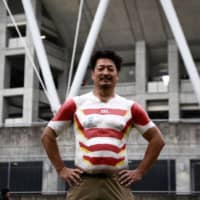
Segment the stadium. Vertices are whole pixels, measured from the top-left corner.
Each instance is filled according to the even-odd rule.
[[[200,105],[200,4],[200,0],[77,0],[0,0],[0,7],[0,163],[0,188],[10,188],[13,200],[34,199],[40,200],[47,199],[65,199],[68,186],[58,176],[42,147],[40,139],[43,129],[59,107],[68,97],[86,93],[92,89],[92,82],[88,66],[90,57],[93,51],[99,49],[109,49],[115,51],[123,57],[123,64],[117,86],[117,93],[142,105],[163,133],[166,144],[157,162],[141,182],[133,184],[131,188],[137,199],[200,199]],[[128,151],[130,168],[135,167],[142,158],[147,144],[145,140],[134,130],[129,136]],[[75,141],[71,127],[67,132],[58,138],[61,154],[67,166],[73,166]]]

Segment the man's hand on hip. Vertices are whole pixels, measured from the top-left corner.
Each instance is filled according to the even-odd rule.
[[[141,180],[143,176],[143,173],[138,169],[134,169],[136,170],[121,170],[118,175],[119,175],[119,180],[120,184],[125,185],[123,186],[128,187],[134,182],[136,182]]]
[[[70,187],[75,185],[79,185],[81,180],[80,175],[81,174],[84,172],[80,169],[76,168],[70,168],[64,167],[58,172],[60,173],[58,173],[60,177],[66,181]]]

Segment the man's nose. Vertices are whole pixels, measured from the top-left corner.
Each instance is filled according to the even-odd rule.
[[[103,73],[104,74],[108,74],[109,72],[110,71],[106,68],[104,68]]]

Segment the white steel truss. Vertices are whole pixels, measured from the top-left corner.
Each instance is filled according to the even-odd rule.
[[[22,2],[25,12],[26,17],[28,24],[29,25],[33,43],[36,51],[36,55],[37,55],[41,70],[45,83],[47,91],[48,91],[48,98],[51,108],[52,112],[56,112],[60,106],[60,102],[53,79],[52,75],[45,50],[42,40],[40,36],[40,32],[37,23],[36,18],[34,15],[33,9],[32,7],[31,0],[22,0]]]
[[[198,101],[200,105],[200,78],[196,67],[189,48],[182,29],[172,2],[171,0],[160,0],[162,6],[170,26],[175,39],[180,52],[182,57],[187,71],[189,76],[195,93]]]
[[[80,3],[78,16],[76,28],[74,40],[72,55],[70,66],[69,74],[68,79],[67,90],[66,95],[68,95],[70,89],[72,78],[72,74],[74,66],[75,56],[77,45],[79,33],[81,19],[83,10],[84,0],[80,0]]]
[[[60,102],[55,86],[50,69],[48,61],[43,44],[41,39],[40,34],[31,4],[31,0],[22,0],[27,20],[29,24],[30,30],[32,35],[33,43],[35,47],[38,58],[48,93],[48,98],[53,112],[57,111],[60,105]],[[171,0],[159,0],[162,6],[170,26],[178,47],[184,62],[197,98],[200,105],[200,92],[199,88],[200,84],[200,78],[186,40],[181,26],[180,24]],[[90,57],[94,48],[106,11],[110,0],[100,0],[92,25],[89,33],[82,53],[72,85],[70,91],[66,93],[66,98],[68,98],[77,95],[80,89],[80,87],[87,69]]]
[[[78,94],[82,82],[87,69],[90,57],[94,48],[95,43],[97,39],[102,23],[110,0],[100,0],[99,3],[93,22],[84,47],[79,63],[73,82],[69,93],[70,94],[66,95],[67,98],[72,97]]]

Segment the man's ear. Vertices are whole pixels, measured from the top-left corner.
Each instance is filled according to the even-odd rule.
[[[119,72],[117,72],[117,76],[116,79],[118,82],[119,78]]]
[[[94,80],[94,70],[91,70],[91,79]]]

